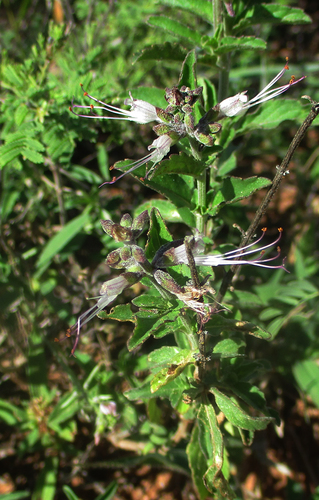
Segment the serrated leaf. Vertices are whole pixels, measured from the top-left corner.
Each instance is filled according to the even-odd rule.
[[[206,500],[209,494],[209,492],[204,484],[203,477],[207,470],[207,461],[201,449],[199,441],[199,428],[198,423],[195,423],[192,432],[189,442],[186,449],[187,453],[192,476],[193,485],[195,489],[197,496],[200,500]]]
[[[236,133],[239,134],[244,134],[257,129],[269,129],[276,128],[280,124],[286,120],[292,120],[300,124],[307,116],[309,107],[306,106],[298,100],[290,99],[276,99],[262,105],[256,113],[250,114],[245,116],[239,128]]]
[[[160,176],[164,176],[170,174],[178,174],[189,175],[193,177],[198,178],[206,168],[202,161],[198,161],[194,158],[189,156],[184,153],[179,153],[179,155],[174,154],[170,155],[169,159],[161,161],[159,166],[153,174],[152,179],[155,179]],[[212,149],[212,153],[214,148],[209,148]]]
[[[187,379],[183,375],[169,382],[168,384],[161,387],[159,389],[154,395],[151,390],[150,382],[144,383],[141,387],[128,390],[123,394],[127,399],[131,401],[140,400],[147,400],[153,397],[161,397],[169,399],[171,403],[174,408],[179,404],[182,399],[183,391],[189,388],[189,384]]]
[[[206,488],[212,493],[217,492],[218,495],[228,500],[234,498],[234,494],[227,483],[222,472],[222,468],[224,459],[224,452],[223,437],[217,421],[216,415],[213,407],[205,396],[198,412],[197,418],[199,433],[199,442],[202,452],[206,459],[206,470],[203,478]]]
[[[153,393],[158,391],[160,387],[166,385],[180,374],[190,362],[194,362],[192,355],[192,352],[188,349],[181,350],[171,357],[169,366],[163,369],[155,375],[151,382],[151,392]]]
[[[123,322],[127,321],[134,322],[135,322],[134,314],[132,312],[130,304],[120,304],[111,309],[110,313],[106,313],[106,311],[101,311],[98,315],[99,318],[104,319],[111,319]]]
[[[253,37],[242,37],[238,38],[229,36],[221,39],[220,44],[214,51],[217,55],[221,55],[235,50],[265,50],[267,47],[267,43],[263,40],[259,38]]]
[[[138,297],[137,297],[132,300],[133,305],[134,305],[140,308],[147,309],[164,309],[166,310],[172,307],[172,305],[168,300],[161,297],[148,294],[143,294]]]
[[[173,241],[173,237],[168,230],[164,221],[158,209],[154,208],[151,212],[150,215],[149,230],[147,236],[147,243],[145,249],[145,254],[148,259],[152,260],[160,247],[172,241]]]
[[[185,56],[185,51],[181,48],[180,44],[174,44],[167,42],[164,44],[155,44],[151,46],[144,49],[136,58],[134,62],[144,60],[151,60],[155,61],[164,60],[175,61],[180,62],[184,60]]]
[[[191,29],[175,20],[168,18],[164,16],[149,16],[148,23],[153,26],[159,27],[170,32],[171,33],[176,36],[186,38],[190,40],[195,44],[200,45],[201,37],[199,33]]]
[[[268,424],[274,420],[273,417],[253,417],[248,414],[236,403],[230,398],[221,392],[216,388],[213,387],[209,390],[214,394],[216,403],[219,408],[224,414],[227,419],[235,426],[249,431],[262,430],[266,428]]]
[[[197,88],[197,83],[196,66],[197,60],[195,50],[191,50],[186,56],[183,62],[179,78],[178,86],[182,86],[184,85],[193,89]]]
[[[193,201],[193,197],[195,188],[194,183],[194,179],[190,176],[186,176],[173,174],[170,176],[169,183],[166,176],[159,176],[154,180],[144,180],[144,184],[148,186],[163,195],[167,198],[178,208],[183,208],[194,209],[195,205]]]
[[[238,31],[257,24],[267,24],[271,25],[283,23],[284,24],[307,24],[312,23],[311,18],[301,9],[278,4],[257,4],[249,7],[242,12],[240,21],[233,27],[234,32]]]
[[[218,189],[217,193],[211,191],[208,193],[209,205],[209,214],[214,215],[218,212],[220,205],[227,203],[233,203],[248,197],[257,190],[267,187],[271,184],[271,180],[261,177],[254,176],[246,179],[235,177],[226,177],[223,181]]]
[[[216,344],[213,350],[214,355],[215,354],[219,354],[221,358],[228,357],[232,357],[237,355],[240,348],[247,346],[244,340],[237,338],[229,338],[227,339],[222,340]]]
[[[213,18],[213,11],[211,3],[206,0],[162,0],[163,4],[187,10],[191,12],[192,14],[196,13],[196,15],[201,17],[207,22],[213,23],[214,19]]]
[[[182,352],[180,348],[176,346],[164,346],[159,349],[156,349],[149,354],[148,359],[149,363],[151,367],[163,365],[169,363],[173,356],[174,356],[180,352]]]
[[[167,200],[153,199],[140,205],[136,211],[134,216],[138,215],[145,210],[151,211],[152,208],[157,208],[161,214],[164,220],[168,222],[183,222],[189,226],[193,228],[195,225],[195,218],[192,212],[187,207],[183,207],[177,208],[174,204]]]
[[[128,350],[131,351],[137,347],[147,339],[151,335],[157,336],[159,330],[160,331],[159,338],[171,332],[170,323],[174,322],[180,313],[179,310],[171,311],[165,314],[161,313],[154,313],[150,311],[142,311],[137,312],[135,316],[136,320],[136,325],[132,335],[129,339],[127,343]]]

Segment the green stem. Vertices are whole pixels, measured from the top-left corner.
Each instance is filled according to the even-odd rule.
[[[206,184],[206,169],[201,175],[199,179],[197,179],[197,211],[195,215],[196,228],[201,234],[205,234],[205,221],[206,217],[203,213],[206,209],[206,205],[207,201],[206,192],[207,188]]]
[[[214,34],[215,34],[218,27],[222,21],[222,11],[223,7],[222,2],[221,0],[212,0],[213,8],[213,24]]]

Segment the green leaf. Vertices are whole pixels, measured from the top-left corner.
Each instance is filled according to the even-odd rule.
[[[136,326],[132,334],[127,343],[128,350],[131,351],[146,340],[151,335],[161,337],[172,332],[173,327],[170,328],[170,324],[174,322],[178,317],[181,311],[177,310],[170,311],[166,314],[160,313],[155,314],[150,311],[142,310],[135,314],[136,320]]]
[[[271,25],[283,23],[284,24],[308,24],[312,23],[311,18],[301,9],[278,4],[257,4],[246,8],[240,16],[241,18],[237,24],[233,28],[234,32],[238,31],[257,24],[267,24]]]
[[[44,156],[39,153],[38,152],[28,148],[23,147],[21,151],[21,156],[22,154],[23,159],[26,159],[34,163],[39,164],[44,162]]]
[[[258,338],[261,338],[267,340],[271,339],[271,335],[269,332],[250,322],[239,320],[225,318],[220,315],[219,316],[215,316],[213,320],[211,320],[207,323],[205,328],[207,329],[209,333],[215,336],[222,332],[233,331],[238,331],[252,335]]]
[[[111,309],[110,313],[107,314],[106,311],[101,311],[98,316],[99,318],[104,319],[111,319],[123,322],[128,321],[134,322],[134,315],[131,309],[131,305],[129,304],[120,304]]]
[[[220,355],[221,358],[232,357],[237,356],[238,352],[241,348],[246,346],[246,342],[241,339],[237,338],[230,338],[222,340],[216,344],[213,350],[213,353],[216,354]]]
[[[215,215],[218,213],[220,206],[226,203],[233,203],[250,196],[256,191],[271,185],[271,180],[261,177],[254,176],[246,179],[235,177],[228,177],[224,179],[217,191],[213,190],[208,193],[209,207],[208,213],[211,215]]]
[[[4,421],[7,425],[10,425],[15,426],[24,421],[28,419],[27,413],[22,409],[4,400],[0,400],[0,420]]]
[[[146,257],[151,260],[154,258],[155,254],[161,247],[169,242],[174,241],[170,233],[167,228],[165,223],[158,209],[154,207],[150,214],[150,221],[149,230],[147,236],[147,242],[145,252]]]
[[[39,475],[36,482],[35,489],[32,495],[32,500],[54,500],[55,495],[56,491],[56,485],[58,468],[59,462],[58,457],[46,457],[45,460],[44,466]]]
[[[224,458],[224,452],[223,437],[217,421],[216,415],[213,407],[209,402],[207,396],[205,396],[198,412],[197,418],[199,433],[199,442],[202,452],[206,459],[206,469],[203,479],[205,485],[212,494],[216,490],[223,498],[230,499],[234,498],[234,495],[223,475],[222,469]]]
[[[191,227],[195,227],[195,218],[193,214],[188,207],[177,207],[171,202],[167,200],[153,199],[139,205],[139,206],[135,213],[135,217],[145,210],[151,211],[152,208],[157,208],[166,222],[183,222]]]
[[[43,336],[39,334],[34,327],[29,337],[28,367],[27,368],[29,387],[30,394],[34,398],[41,398],[45,401],[50,401],[50,395],[47,377],[47,357],[45,352],[45,348]]]
[[[211,3],[206,0],[162,0],[163,5],[168,5],[172,7],[176,7],[180,9],[184,9],[190,11],[193,16],[196,12],[196,15],[201,17],[207,22],[213,23],[213,11]]]
[[[152,393],[157,392],[162,386],[166,385],[171,381],[177,377],[185,368],[189,363],[194,363],[194,360],[192,356],[192,352],[188,349],[181,350],[170,358],[170,366],[164,368],[158,373],[154,377],[151,382],[151,389]]]
[[[159,27],[163,29],[168,31],[174,35],[188,39],[196,45],[200,45],[201,35],[197,32],[191,29],[175,20],[173,20],[164,16],[149,16],[148,23],[153,26]]]
[[[81,407],[81,403],[79,399],[79,395],[77,391],[72,391],[64,394],[52,411],[48,419],[48,424],[53,430],[57,431],[59,425],[72,417],[79,411]]]
[[[173,357],[177,354],[181,352],[180,348],[176,346],[164,346],[159,349],[156,349],[149,354],[148,359],[151,368],[169,363],[172,358]]]
[[[203,453],[200,445],[199,436],[199,426],[197,421],[193,428],[189,442],[186,449],[187,453],[192,476],[192,482],[198,498],[201,500],[205,500],[209,497],[209,492],[204,484],[203,477],[207,470],[207,461]]]
[[[80,500],[78,496],[74,493],[70,487],[66,485],[63,485],[62,487],[63,491],[69,500]]]
[[[1,496],[1,500],[18,500],[26,498],[30,498],[30,492],[26,491],[18,491],[16,492],[15,492],[7,494],[2,494]]]
[[[298,100],[290,99],[276,99],[262,105],[256,113],[250,114],[245,116],[239,128],[236,133],[239,134],[245,134],[256,129],[269,129],[276,128],[280,124],[286,120],[291,120],[300,124],[305,119],[308,114],[309,107],[306,106]]]
[[[141,386],[137,388],[131,389],[124,393],[125,397],[131,401],[140,400],[147,400],[153,397],[161,397],[169,399],[171,403],[174,408],[182,401],[184,389],[185,390],[189,388],[189,384],[187,378],[183,375],[179,376],[165,385],[159,388],[157,392],[153,394],[151,391],[151,387],[150,382],[147,382]]]
[[[197,62],[195,50],[191,50],[187,55],[183,62],[180,74],[179,79],[178,85],[180,86],[184,85],[192,89],[196,89],[197,85],[196,64]]]
[[[95,500],[112,500],[112,499],[117,491],[118,487],[118,485],[116,481],[112,481],[108,486],[104,492],[104,493],[101,494],[97,496]]]
[[[300,361],[293,366],[293,373],[296,380],[301,390],[311,398],[315,405],[319,408],[319,368],[315,360],[310,359],[308,360]]]
[[[222,177],[223,176],[229,173],[234,170],[237,166],[237,159],[236,155],[233,151],[227,158],[222,154],[219,159],[218,168],[218,176]]]
[[[219,47],[214,50],[215,54],[220,55],[237,50],[265,50],[267,47],[267,43],[263,40],[259,38],[253,37],[242,37],[238,38],[229,36],[221,39]]]
[[[161,162],[151,178],[154,179],[160,176],[165,176],[169,174],[178,174],[189,175],[193,177],[198,178],[206,168],[202,161],[198,161],[194,158],[189,156],[184,153],[179,153],[179,155],[174,154],[170,155],[169,159],[161,161]],[[213,154],[214,149],[219,151],[219,147],[209,149]]]
[[[158,295],[153,295],[145,294],[145,293],[137,297],[132,300],[132,303],[136,306],[140,308],[147,309],[164,309],[166,310],[172,307],[172,304],[166,299],[165,299]]]
[[[5,145],[0,146],[0,167],[3,167],[10,162],[16,158],[21,154],[21,151],[24,146],[25,142],[24,138],[21,138],[9,143],[3,144]]]
[[[230,398],[221,392],[216,388],[211,388],[210,391],[214,394],[217,405],[224,414],[227,419],[234,425],[240,428],[251,431],[262,430],[266,428],[268,424],[274,420],[273,417],[252,417],[247,413],[236,403]]]
[[[24,85],[24,81],[18,73],[13,65],[4,65],[3,70],[3,79],[12,84],[14,88],[15,87],[19,88],[23,86]],[[20,69],[18,65],[17,68],[19,68]]]
[[[57,234],[50,239],[41,253],[36,264],[37,269],[47,265],[76,235],[77,235],[90,220],[89,214],[91,207],[89,206],[82,214],[72,220],[64,226],[62,228]]]
[[[163,44],[155,44],[141,51],[141,52],[137,57],[134,62],[138,61],[151,60],[155,62],[162,60],[181,62],[185,59],[185,52],[178,43],[174,44],[167,42]]]
[[[167,176],[159,176],[154,180],[144,180],[144,184],[154,190],[161,194],[167,198],[178,208],[183,208],[194,209],[195,205],[193,198],[195,188],[194,183],[194,179],[189,176],[171,174],[168,182]]]

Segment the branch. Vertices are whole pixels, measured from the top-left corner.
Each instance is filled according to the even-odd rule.
[[[257,211],[255,216],[248,229],[243,236],[239,248],[241,248],[249,242],[255,233],[259,225],[261,219],[278,189],[281,181],[288,171],[289,164],[294,154],[312,123],[319,113],[319,103],[314,101],[308,96],[301,96],[307,99],[311,102],[312,106],[311,110],[295,135],[280,166],[277,167],[277,171],[270,188]],[[220,289],[216,298],[216,302],[221,302],[236,273],[240,272],[240,267],[236,266],[232,266],[230,270],[226,274],[222,282]]]

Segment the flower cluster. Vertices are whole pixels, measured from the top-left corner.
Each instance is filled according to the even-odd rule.
[[[147,124],[153,122],[158,122],[153,128],[158,137],[148,146],[149,154],[138,160],[127,165],[128,169],[121,175],[101,184],[112,184],[122,177],[149,162],[153,164],[150,170],[146,173],[145,178],[154,173],[156,166],[169,152],[173,145],[186,136],[198,142],[198,147],[205,146],[212,147],[215,141],[215,134],[221,130],[222,126],[218,121],[225,117],[233,117],[243,113],[248,109],[278,96],[305,78],[304,76],[296,80],[293,75],[288,83],[277,88],[271,89],[289,68],[287,62],[284,67],[263,90],[250,100],[248,100],[247,91],[239,93],[222,101],[212,108],[200,119],[196,125],[193,112],[193,107],[202,94],[203,86],[192,90],[187,86],[167,88],[165,92],[165,98],[168,104],[165,110],[140,99],[134,99],[130,92],[128,97],[123,103],[131,108],[127,111],[104,102],[84,91],[84,95],[97,104],[81,105],[72,103],[70,111],[77,116],[91,119],[132,121],[138,124]],[[85,109],[88,113],[77,112]]]
[[[197,289],[192,283],[182,286],[167,272],[162,269],[180,264],[190,265],[184,240],[174,241],[163,246],[157,251],[151,263],[146,257],[144,250],[136,244],[136,240],[149,222],[148,212],[144,211],[134,220],[127,214],[123,216],[119,224],[106,220],[101,221],[104,231],[116,241],[123,243],[123,246],[109,253],[106,262],[112,269],[124,269],[123,273],[118,276],[103,283],[100,292],[100,296],[95,305],[79,316],[75,324],[69,328],[65,337],[76,336],[70,355],[74,354],[79,340],[81,328],[110,304],[126,289],[138,282],[146,276],[153,282],[156,287],[168,292],[182,302],[190,309],[199,314],[204,323],[214,311],[212,304],[203,300],[205,296],[215,294],[210,286],[203,283]],[[280,227],[278,236],[273,242],[256,248],[264,236],[267,229],[263,229],[262,235],[254,242],[244,247],[229,251],[224,254],[204,254],[205,249],[203,241],[200,235],[193,237],[192,254],[195,264],[199,266],[246,265],[277,269],[285,269],[284,264],[276,265],[269,264],[280,256],[280,247],[278,247],[276,256],[265,258],[265,251],[277,245],[281,237],[282,230]],[[256,253],[260,254],[257,258],[250,260],[246,257]],[[209,275],[204,281],[208,281]]]

